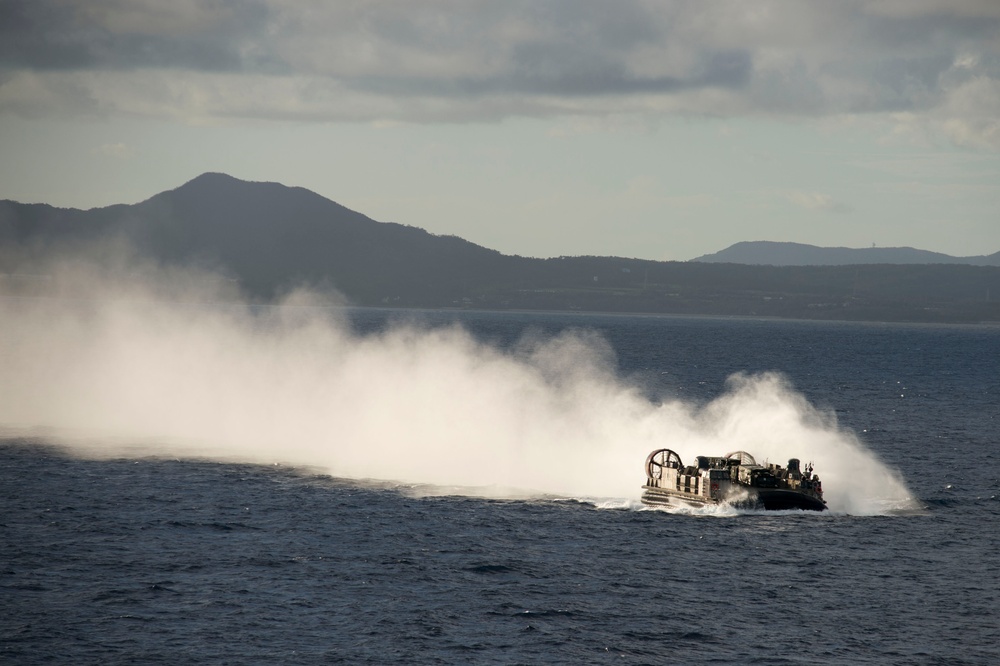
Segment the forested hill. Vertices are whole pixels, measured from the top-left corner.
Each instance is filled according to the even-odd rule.
[[[504,255],[453,236],[437,236],[415,227],[375,221],[305,189],[270,183],[245,182],[222,174],[207,174],[136,205],[118,205],[86,211],[0,201],[0,279],[7,290],[38,294],[54,287],[46,276],[32,275],[17,248],[82,247],[104,238],[124,239],[142,254],[162,263],[211,267],[238,281],[249,297],[265,301],[300,283],[334,287],[356,305],[407,307],[458,307],[759,316],[823,319],[965,322],[1000,321],[1000,267],[956,264],[862,264],[846,266],[773,266],[695,262],[660,262],[610,257],[567,257],[540,259]]]
[[[812,265],[904,264],[956,264],[1000,266],[1000,251],[990,255],[959,257],[907,247],[834,248],[787,242],[756,241],[737,243],[721,251],[693,259],[697,262],[734,263],[781,266]]]

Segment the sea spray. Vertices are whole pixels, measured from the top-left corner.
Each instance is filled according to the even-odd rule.
[[[549,337],[530,335],[509,349],[483,343],[458,326],[426,327],[398,322],[374,334],[358,335],[328,298],[308,290],[294,291],[276,307],[251,307],[234,296],[231,285],[208,274],[150,268],[111,275],[81,261],[50,264],[46,269],[72,290],[47,298],[0,298],[0,425],[54,430],[63,444],[82,456],[167,455],[308,466],[336,476],[461,488],[463,493],[502,496],[537,495],[635,499],[644,478],[643,463],[649,451],[668,445],[686,460],[745,448],[761,460],[784,463],[790,456],[814,462],[832,511],[875,514],[910,497],[907,487],[829,413],[815,409],[778,374],[733,375],[723,394],[705,404],[652,399],[618,374],[612,348],[594,332],[573,330]]]

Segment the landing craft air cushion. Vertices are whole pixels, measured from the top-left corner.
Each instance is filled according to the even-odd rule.
[[[705,506],[725,503],[748,508],[761,508],[765,510],[807,510],[822,511],[827,508],[822,495],[822,486],[818,476],[813,475],[811,463],[802,470],[798,459],[791,458],[786,468],[776,464],[759,465],[751,454],[744,451],[731,452],[722,457],[697,456],[695,466],[684,466],[678,454],[669,449],[658,449],[648,456],[646,462],[646,482],[641,500],[645,504],[655,506]]]

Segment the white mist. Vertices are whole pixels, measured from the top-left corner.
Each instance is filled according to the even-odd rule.
[[[510,496],[546,494],[570,497],[637,498],[644,478],[643,463],[650,450],[667,446],[685,458],[746,448],[760,460],[785,463],[790,456],[814,462],[832,511],[874,514],[907,501],[906,486],[850,433],[839,429],[832,415],[820,413],[776,375],[733,376],[725,394],[705,405],[651,401],[618,376],[609,345],[595,336],[577,332],[546,339],[528,338],[510,352],[480,343],[459,327],[431,329],[399,325],[377,335],[359,337],[316,295],[297,291],[281,307],[255,309],[239,303],[216,277],[175,271],[131,270],[129,282],[108,278],[88,264],[59,262],[42,268],[68,289],[57,298],[26,298],[0,294],[0,426],[44,431],[80,455],[159,455],[309,466],[342,477],[462,487],[465,492]]]

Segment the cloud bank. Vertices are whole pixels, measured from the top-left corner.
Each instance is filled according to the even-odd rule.
[[[432,122],[491,121],[512,117],[696,114],[728,117],[774,115],[808,118],[860,114],[888,114],[903,132],[936,132],[968,147],[1000,149],[1000,5],[990,0],[955,0],[814,2],[693,0],[600,2],[584,1],[470,1],[310,3],[287,0],[153,2],[149,0],[0,0],[0,114],[132,114],[192,122],[225,122],[235,118],[310,121]]]

